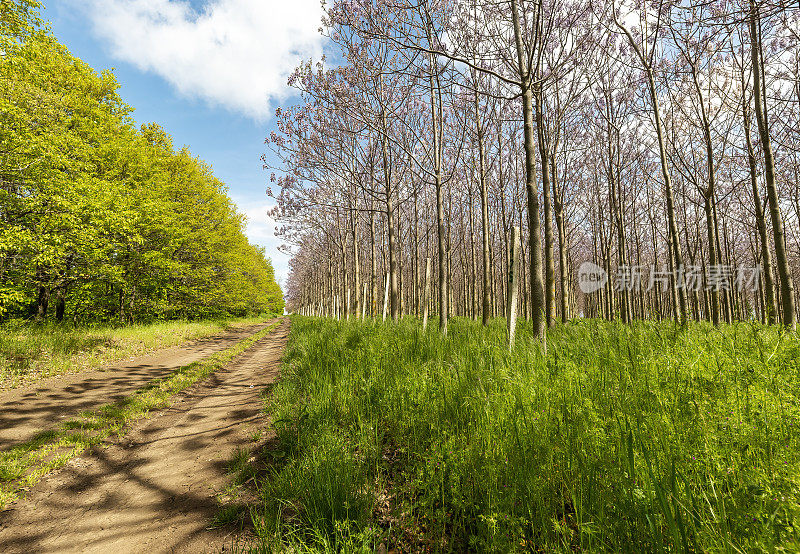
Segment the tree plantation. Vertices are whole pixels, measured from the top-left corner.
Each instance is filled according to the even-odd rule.
[[[282,311],[283,298],[263,249],[249,244],[244,234],[244,220],[209,166],[184,149],[176,150],[168,134],[155,124],[134,127],[130,109],[117,94],[118,85],[110,72],[99,74],[67,51],[37,17],[39,3],[29,0],[3,1],[0,33],[0,320],[18,317],[80,322],[99,321],[134,322],[164,318],[220,316]]]
[[[797,3],[756,0],[712,2],[541,0],[335,0],[325,4],[322,31],[331,46],[324,59],[302,62],[290,78],[301,99],[276,110],[277,128],[266,138],[280,235],[295,248],[286,298],[295,313],[283,373],[268,405],[276,414],[277,452],[268,475],[257,478],[259,505],[249,513],[262,551],[539,552],[795,552],[800,546],[800,435],[797,431],[800,361],[797,327],[800,248],[800,8]]]
[[[280,159],[273,189],[286,240],[298,246],[288,292],[292,308],[315,314],[362,314],[381,315],[384,286],[388,289],[388,311],[394,319],[406,314],[423,315],[426,259],[432,260],[431,312],[487,319],[506,313],[512,228],[522,228],[520,315],[531,320],[540,338],[552,324],[582,316],[631,321],[638,319],[705,320],[718,324],[748,319],[796,328],[798,296],[793,283],[800,269],[799,13],[796,4],[755,0],[731,2],[436,1],[390,3],[350,0],[327,5],[324,32],[333,45],[335,64],[305,63],[290,80],[302,96],[302,103],[277,110],[279,129],[266,140]],[[582,288],[587,261],[594,263],[606,278],[599,291]]]

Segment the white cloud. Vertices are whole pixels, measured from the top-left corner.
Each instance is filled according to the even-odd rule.
[[[277,249],[283,242],[273,235],[276,227],[276,221],[268,216],[268,211],[274,205],[266,203],[245,208],[246,202],[237,202],[241,210],[247,216],[247,223],[246,234],[251,243],[265,247],[267,255],[271,258],[277,280],[283,289],[288,279],[290,256]]]
[[[287,78],[302,59],[321,56],[322,40],[319,33],[321,10],[320,0],[216,0],[204,2],[201,10],[195,10],[187,0],[82,0],[96,34],[110,45],[114,56],[139,68],[160,75],[185,96],[199,98],[260,120],[270,117],[270,100],[280,100],[288,95]]]

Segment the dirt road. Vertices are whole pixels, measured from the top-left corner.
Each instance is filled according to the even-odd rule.
[[[289,323],[286,319],[280,326],[224,369],[186,391],[175,405],[148,420],[135,429],[120,443],[95,449],[85,456],[72,460],[61,470],[38,483],[22,500],[0,515],[0,552],[219,552],[231,539],[227,531],[207,529],[218,508],[216,496],[228,483],[225,468],[235,450],[248,444],[254,431],[265,428],[268,420],[262,413],[261,391],[277,377],[280,359],[287,338]]]
[[[0,452],[31,439],[39,432],[55,428],[63,421],[77,416],[80,412],[108,404],[127,396],[153,379],[165,376],[180,367],[209,356],[234,344],[268,325],[264,323],[235,329],[183,345],[160,350],[134,360],[119,362],[100,370],[52,377],[28,386],[10,390],[0,393]]]

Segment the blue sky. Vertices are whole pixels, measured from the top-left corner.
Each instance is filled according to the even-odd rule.
[[[212,165],[216,176],[226,183],[231,197],[248,217],[247,233],[251,242],[265,246],[281,283],[286,281],[289,257],[276,251],[280,242],[274,235],[274,224],[265,214],[272,201],[265,195],[269,173],[262,169],[261,155],[265,153],[264,140],[274,126],[274,107],[292,102],[292,91],[285,85],[287,73],[304,58],[319,57],[323,43],[319,33],[319,0],[296,0],[292,3],[260,0],[45,0],[44,17],[49,20],[55,36],[80,58],[99,71],[112,68],[120,84],[120,96],[135,109],[134,117],[138,123],[156,122],[172,135],[176,148],[186,144],[193,153]]]

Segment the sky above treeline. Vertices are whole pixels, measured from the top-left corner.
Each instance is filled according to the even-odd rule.
[[[265,195],[270,173],[262,169],[261,155],[267,152],[263,142],[274,127],[274,107],[292,102],[294,91],[286,85],[288,76],[303,59],[321,58],[324,38],[319,33],[321,10],[319,0],[73,0],[45,0],[44,17],[49,20],[55,36],[77,56],[97,70],[112,69],[121,86],[120,97],[135,109],[133,116],[138,123],[157,122],[173,137],[176,148],[187,145],[195,155],[212,165],[215,175],[229,186],[229,194],[248,218],[247,234],[251,242],[264,246],[274,265],[279,282],[285,285],[289,257],[277,251],[280,241],[274,235],[274,222],[265,215],[273,201]]]

